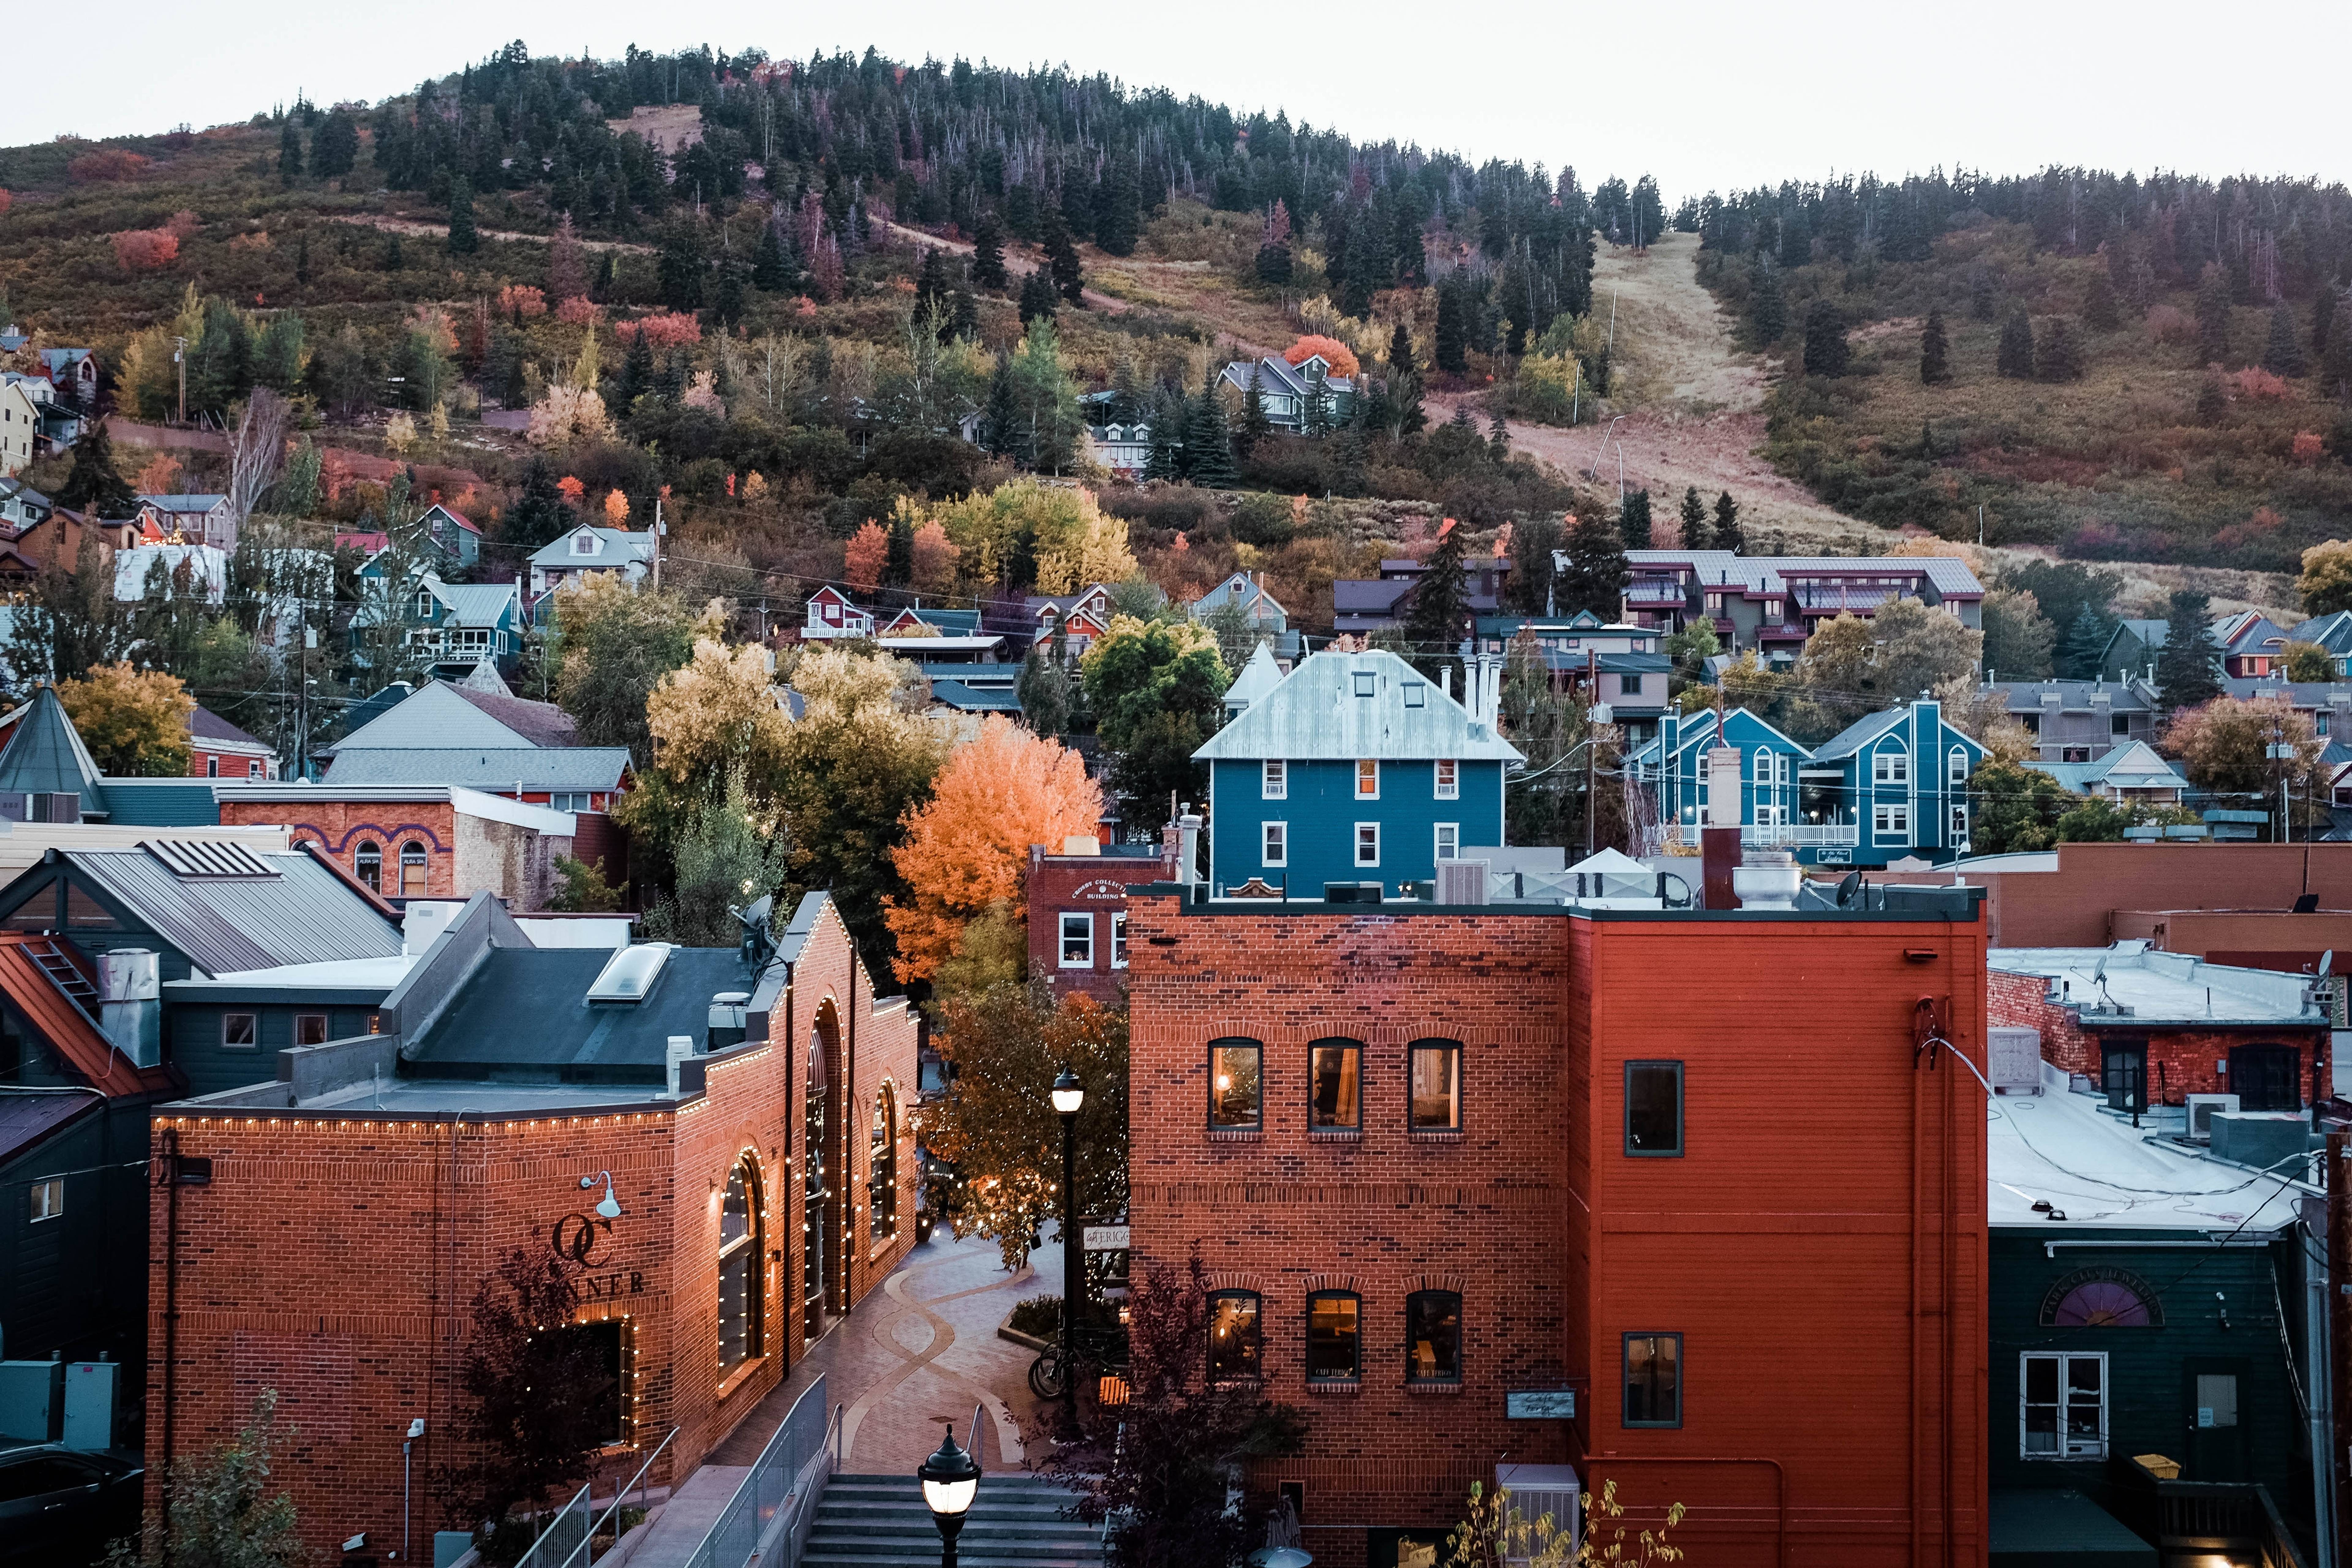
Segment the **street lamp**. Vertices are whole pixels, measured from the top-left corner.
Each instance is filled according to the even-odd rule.
[[[941,1446],[919,1466],[917,1474],[926,1503],[942,1539],[941,1568],[956,1568],[956,1541],[973,1503],[981,1476],[981,1468],[971,1454],[958,1446],[953,1435],[953,1422],[948,1421]]]
[[[1075,1353],[1077,1303],[1083,1300],[1085,1276],[1082,1237],[1077,1227],[1076,1197],[1075,1123],[1084,1100],[1084,1088],[1074,1071],[1066,1066],[1057,1076],[1052,1087],[1051,1100],[1061,1121],[1064,1175],[1062,1223],[1065,1283],[1062,1321],[1063,1404],[1067,1435],[1074,1439],[1078,1433]]]

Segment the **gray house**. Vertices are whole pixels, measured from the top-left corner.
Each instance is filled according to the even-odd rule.
[[[2004,695],[2009,714],[2036,739],[2036,762],[2053,763],[2089,763],[2102,760],[2111,750],[2136,742],[2153,742],[2158,725],[2158,697],[2142,678],[2117,681],[2047,680],[2035,682],[1992,682],[1990,689]]]
[[[1979,629],[1983,587],[1965,563],[1950,557],[1762,557],[1713,550],[1647,550],[1627,552],[1631,577],[1623,593],[1621,619],[1671,634],[1706,618],[1726,651],[1755,651],[1767,659],[1793,660],[1819,624],[1844,613],[1867,619],[1886,604],[1906,597],[1950,612],[1970,629]]]

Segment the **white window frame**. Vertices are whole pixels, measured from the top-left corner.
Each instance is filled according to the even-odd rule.
[[[1127,929],[1128,915],[1124,910],[1111,912],[1111,968],[1116,971],[1128,967],[1129,962]]]
[[[1909,782],[1907,752],[1898,749],[1891,751],[1881,749],[1873,752],[1873,782],[1876,784],[1900,785]]]
[[[1950,840],[1954,845],[1969,839],[1969,806],[1964,801],[1954,801],[1950,808]]]
[[[1059,918],[1058,968],[1090,970],[1094,968],[1094,915],[1086,911],[1063,911]],[[1084,956],[1074,960],[1071,955],[1073,932],[1083,931]]]
[[[1354,798],[1360,800],[1378,800],[1380,796],[1380,762],[1376,759],[1358,759],[1356,764]],[[1364,788],[1368,768],[1372,787],[1369,792]]]
[[[1369,822],[1360,821],[1355,824],[1354,852],[1354,865],[1360,868],[1378,868],[1380,865],[1381,834],[1381,824],[1376,821]],[[1366,839],[1369,832],[1370,858],[1366,858]]]
[[[1910,838],[1910,810],[1908,803],[1876,803],[1874,807],[1874,839],[1878,842],[1906,843]]]
[[[2064,1461],[2105,1458],[2110,1443],[2110,1384],[2107,1352],[2021,1352],[2018,1373],[2018,1406],[2020,1457],[2028,1460]],[[2058,1370],[2058,1393],[2056,1446],[2053,1451],[2036,1453],[2028,1448],[2027,1366],[2037,1360],[2056,1362]],[[2070,1443],[2066,1435],[2066,1423],[2069,1362],[2087,1361],[2098,1363],[2099,1431],[2095,1441]]]
[[[1948,768],[1949,782],[1953,784],[1964,784],[1969,774],[1966,749],[1955,744],[1948,752]]]
[[[1438,823],[1433,825],[1433,858],[1438,861],[1460,859],[1460,828],[1458,823]]]
[[[1261,800],[1288,800],[1290,796],[1290,764],[1277,757],[1270,757],[1257,765],[1257,797]]]
[[[65,1212],[66,1179],[60,1175],[38,1179],[30,1184],[28,1201],[28,1224],[37,1224],[63,1217]]]
[[[1434,763],[1434,799],[1454,800],[1460,798],[1460,763],[1456,759],[1439,759]]]
[[[1268,868],[1286,868],[1287,822],[1281,820],[1267,820],[1261,823],[1261,863]]]

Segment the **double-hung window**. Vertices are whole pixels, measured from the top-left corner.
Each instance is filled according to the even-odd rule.
[[[1128,918],[1126,911],[1117,911],[1110,914],[1111,932],[1111,966],[1114,970],[1126,968],[1129,963],[1127,921]]]
[[[1434,824],[1434,858],[1439,861],[1459,858],[1459,825],[1453,823]]]
[[[2021,1357],[2020,1380],[2021,1455],[2027,1458],[2074,1459],[2105,1458],[2107,1447],[2106,1355],[2103,1352],[2023,1352]]]
[[[1213,1041],[1209,1047],[1210,1086],[1210,1127],[1214,1131],[1255,1131],[1262,1129],[1262,1045],[1254,1039],[1225,1038]]]
[[[1965,748],[1955,745],[1948,752],[1948,767],[1949,782],[1956,784],[1964,783],[1969,775],[1968,759]]]
[[[1360,1378],[1360,1299],[1352,1292],[1323,1291],[1309,1297],[1307,1333],[1307,1379],[1310,1383],[1353,1382]]]
[[[1908,783],[1908,755],[1905,752],[1882,750],[1873,754],[1873,777],[1874,783],[1884,784],[1900,784]]]
[[[1213,1384],[1253,1381],[1261,1377],[1260,1296],[1250,1291],[1221,1291],[1211,1296],[1209,1303],[1208,1372]]]
[[[1381,862],[1380,854],[1381,825],[1376,822],[1360,822],[1355,825],[1355,865],[1360,868],[1378,868]]]
[[[1094,963],[1093,914],[1086,912],[1066,912],[1060,915],[1060,967],[1091,969]]]
[[[1909,808],[1907,805],[1895,804],[1878,804],[1874,808],[1874,835],[1877,838],[1902,840],[1909,834]]]
[[[1680,1427],[1683,1424],[1680,1377],[1683,1336],[1677,1332],[1629,1332],[1622,1336],[1623,1379],[1622,1425],[1627,1427]]]
[[[1360,1130],[1360,1068],[1362,1049],[1360,1043],[1351,1039],[1332,1038],[1316,1041],[1309,1048],[1309,1131],[1326,1132],[1353,1132]]]
[[[1359,799],[1378,799],[1380,795],[1380,763],[1378,759],[1359,759],[1356,764],[1355,797]]]
[[[1262,865],[1271,868],[1286,867],[1287,824],[1283,821],[1266,821],[1262,824]]]
[[[1262,799],[1279,800],[1286,798],[1286,760],[1264,760],[1262,763]]]
[[[1461,1296],[1455,1292],[1437,1290],[1412,1292],[1407,1300],[1406,1352],[1406,1381],[1410,1384],[1454,1384],[1462,1378],[1461,1330]]]
[[[1449,1040],[1421,1040],[1410,1046],[1410,1127],[1414,1132],[1456,1131],[1461,1128],[1461,1045]]]
[[[1460,795],[1459,784],[1458,761],[1452,759],[1441,759],[1434,763],[1434,798],[1441,800],[1457,800]]]

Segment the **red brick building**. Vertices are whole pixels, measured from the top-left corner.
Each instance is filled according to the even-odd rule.
[[[2120,928],[2116,911],[2211,910],[2288,910],[2308,893],[2323,910],[2352,910],[2352,843],[2063,843],[2048,851],[1988,857],[1906,876],[1910,882],[1944,883],[1955,880],[1987,889],[1988,941],[1993,948],[2097,947],[2137,932]]]
[[[215,790],[222,824],[284,826],[293,842],[313,842],[371,889],[389,900],[461,900],[488,890],[523,910],[543,909],[555,880],[553,862],[558,855],[579,855],[582,820],[610,832],[604,814],[560,811],[466,787],[444,785],[343,785],[307,783],[221,784]]]
[[[1119,845],[1106,851],[1097,838],[1075,837],[1065,842],[1063,854],[1050,854],[1044,846],[1031,846],[1024,887],[1031,976],[1043,979],[1056,996],[1084,992],[1107,1005],[1116,1005],[1125,984],[1128,963],[1126,927],[1127,886],[1163,879],[1173,875],[1173,858],[1158,847]]]
[[[1136,1266],[1179,1265],[1197,1247],[1212,1288],[1213,1369],[1306,1409],[1307,1453],[1253,1466],[1255,1491],[1292,1490],[1318,1558],[1386,1567],[1443,1541],[1475,1480],[1493,1486],[1498,1463],[1573,1465],[1588,1489],[1612,1479],[1637,1511],[1688,1504],[1681,1542],[1710,1565],[1980,1561],[1985,1549],[1984,1100],[1974,1074],[1916,1048],[1928,1035],[1980,1061],[1985,945],[1973,895],[1948,895],[1916,912],[1570,911],[1556,906],[1268,908],[1237,900],[1184,906],[1171,889],[1130,905],[1132,1236]]]
[[[604,1470],[626,1474],[676,1427],[655,1481],[684,1476],[779,1381],[829,1318],[854,1308],[904,1256],[915,1237],[916,1157],[904,1111],[913,1100],[916,1025],[902,998],[877,999],[827,898],[805,899],[771,963],[753,975],[733,950],[536,950],[492,899],[478,896],[379,1014],[381,1034],[281,1054],[278,1080],[158,1109],[158,1159],[209,1160],[209,1181],[153,1205],[149,1438],[151,1504],[170,1456],[200,1453],[233,1436],[259,1390],[274,1387],[298,1433],[278,1470],[314,1550],[364,1533],[372,1556],[446,1528],[436,1476],[468,1460],[460,1373],[476,1294],[511,1255],[558,1261],[572,1277],[576,1331],[591,1335],[615,1376]],[[635,999],[593,996],[625,960],[652,967]],[[402,1440],[413,1418],[426,1421],[404,1520]],[[669,1092],[664,1042],[683,1034],[694,1043]],[[608,1181],[618,1216],[598,1214]]]

